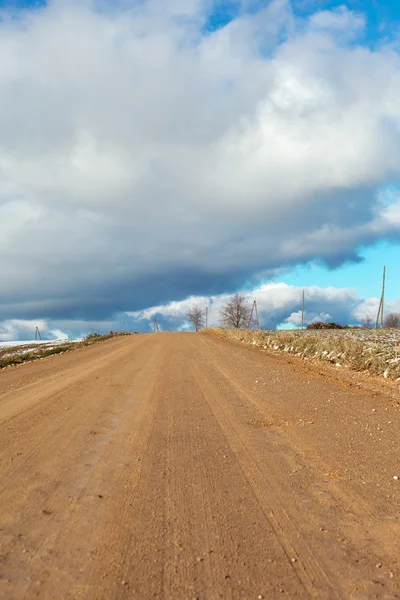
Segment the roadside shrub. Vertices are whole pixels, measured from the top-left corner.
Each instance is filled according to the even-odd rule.
[[[386,316],[384,325],[388,328],[399,328],[400,326],[400,313],[390,313]]]
[[[327,329],[343,329],[343,326],[339,324],[332,322],[317,322],[307,325],[307,329],[314,329],[318,330],[322,329],[326,330]]]

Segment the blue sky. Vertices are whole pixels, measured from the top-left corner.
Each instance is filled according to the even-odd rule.
[[[338,287],[355,288],[361,297],[379,296],[381,291],[383,266],[386,266],[387,273],[386,290],[387,300],[394,300],[400,297],[399,265],[400,251],[400,245],[382,242],[372,248],[361,248],[359,252],[362,259],[360,263],[349,263],[342,266],[338,269],[330,270],[314,263],[298,267],[275,279],[275,281],[283,281],[290,285],[306,287],[316,285],[323,287],[333,286]]]
[[[316,2],[312,0],[297,0],[295,3],[295,8],[300,14],[307,15],[315,11],[316,8],[330,10],[343,5],[347,6],[350,10],[365,14],[368,20],[369,28],[377,30],[383,24],[392,27],[394,23],[400,19],[400,7],[396,0],[348,0],[344,2],[339,0],[321,0]]]
[[[34,9],[45,5],[46,3],[42,0],[0,0],[0,8],[5,8],[9,9],[9,8],[17,10]]]
[[[264,326],[296,326],[299,293],[306,287],[309,295],[309,321],[327,317],[344,322],[358,322],[375,309],[384,264],[387,268],[387,310],[400,310],[400,281],[396,274],[400,245],[400,3],[352,0],[342,2],[301,0],[217,2],[208,10],[200,0],[147,0],[143,2],[65,1],[42,2],[0,0],[0,55],[6,58],[0,63],[0,250],[1,254],[0,337],[25,336],[40,322],[42,331],[79,335],[88,331],[127,328],[146,331],[155,313],[164,328],[184,328],[187,302],[209,302],[217,321],[217,308],[227,295],[242,290],[259,300]]]
[[[382,27],[392,30],[396,24],[396,20],[400,22],[400,4],[395,0],[321,0],[317,1],[313,0],[296,0],[293,3],[293,8],[297,15],[307,16],[313,13],[317,10],[331,10],[341,6],[347,6],[350,10],[365,14],[368,21],[368,28],[372,35],[380,33]],[[217,27],[228,22],[240,12],[240,3],[233,0],[216,2],[214,13],[212,16],[212,26]],[[36,8],[47,4],[45,0],[0,0],[0,8],[7,8],[11,7],[17,9]],[[265,6],[269,2],[263,2],[255,1],[244,4],[251,10],[256,10],[261,6]]]
[[[372,44],[382,37],[382,33],[392,36],[397,27],[400,22],[400,3],[395,0],[322,0],[318,1],[310,0],[296,0],[292,4],[295,14],[306,17],[318,10],[330,10],[345,6],[350,10],[366,15],[367,24],[366,37]],[[209,23],[209,29],[215,29],[224,25],[232,19],[237,16],[240,11],[240,2],[217,2],[214,13],[210,16]],[[265,6],[268,2],[260,2],[247,3],[254,11],[261,6]]]
[[[293,3],[293,9],[297,15],[308,16],[318,10],[331,10],[342,6],[346,6],[351,10],[365,15],[368,23],[368,31],[371,38],[376,38],[381,36],[382,29],[387,30],[392,32],[396,26],[396,22],[400,22],[400,4],[395,0],[349,0],[345,1],[337,0],[296,0]],[[214,11],[210,18],[211,28],[216,28],[225,24],[240,13],[240,2],[231,1],[226,1],[216,2]],[[46,5],[46,0],[0,0],[0,7],[17,9],[35,8]],[[258,1],[246,3],[247,8],[254,11],[261,6],[265,6],[269,2],[261,2]]]

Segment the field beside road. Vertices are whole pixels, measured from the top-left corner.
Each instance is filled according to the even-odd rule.
[[[338,367],[346,367],[353,370],[400,381],[400,329],[373,329],[349,328],[328,330],[291,330],[287,331],[267,330],[256,331],[240,329],[231,329],[213,328],[204,332],[247,345],[255,346],[271,351],[290,354],[306,359],[318,360],[331,363]]]
[[[65,339],[47,340],[23,341],[0,342],[0,370],[6,368],[41,359],[71,351],[97,343],[106,341],[112,338],[127,335],[134,335],[131,333],[117,333],[111,332],[104,335],[96,334],[90,334],[84,338],[72,340]]]
[[[0,372],[0,599],[155,599],[182,600],[306,598],[331,599],[400,598],[400,421],[399,402],[383,394],[367,392],[325,378],[311,368],[294,367],[282,357],[258,352],[211,335],[179,333],[119,337],[57,356]]]

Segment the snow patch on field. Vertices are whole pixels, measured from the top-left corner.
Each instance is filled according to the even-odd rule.
[[[79,341],[77,340],[68,340],[68,337],[63,339],[52,340],[24,341],[14,341],[0,342],[0,350],[10,348],[16,347],[29,346],[30,348],[34,348],[39,345],[48,345],[55,346],[60,344],[64,344],[73,341]]]
[[[68,343],[75,343],[82,342],[85,338],[81,337],[79,338],[71,339],[65,338],[61,338],[53,340],[43,340],[17,341],[0,341],[0,350],[3,350],[9,348],[26,346],[27,347],[34,348],[38,346],[46,346],[52,347]]]

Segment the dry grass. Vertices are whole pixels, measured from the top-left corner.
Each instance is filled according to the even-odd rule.
[[[32,346],[22,345],[24,346],[14,346],[0,350],[0,369],[50,356],[67,352],[97,343],[102,342],[115,337],[126,335],[132,335],[129,333],[111,333],[106,335],[90,334],[83,340],[79,342],[68,342],[56,345],[50,341],[45,344],[36,345],[32,342]]]
[[[265,331],[231,330],[215,328],[206,331],[217,336],[227,338],[243,344],[253,345],[279,352],[286,352],[307,359],[317,359],[332,363],[340,367],[346,367],[354,370],[396,379],[400,379],[400,330],[385,329],[381,330],[357,329],[327,331],[323,330],[315,331]]]

